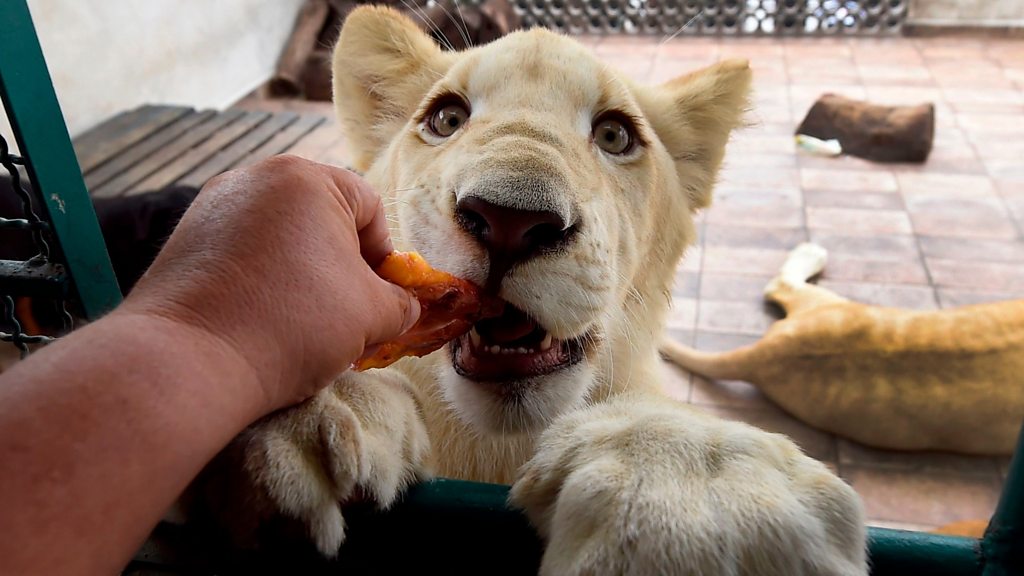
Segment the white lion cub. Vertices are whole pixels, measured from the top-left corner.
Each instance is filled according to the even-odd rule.
[[[348,16],[333,56],[335,102],[358,167],[385,197],[398,247],[419,250],[433,265],[477,282],[509,303],[503,316],[478,323],[471,332],[426,358],[404,360],[390,369],[340,375],[335,384],[301,406],[262,421],[245,432],[220,458],[230,496],[215,503],[241,538],[273,514],[299,519],[323,554],[335,555],[344,539],[343,505],[357,493],[387,506],[412,482],[430,475],[513,484],[512,497],[546,541],[542,574],[866,575],[863,511],[855,493],[820,463],[805,456],[788,438],[704,414],[666,397],[660,388],[658,348],[676,265],[694,238],[693,212],[707,206],[730,132],[741,124],[752,76],[746,62],[726,61],[658,86],[638,86],[567,37],[534,28],[464,52],[443,52],[409,20],[389,8],[361,7]]]

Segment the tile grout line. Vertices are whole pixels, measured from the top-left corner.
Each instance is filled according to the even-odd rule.
[[[989,170],[988,164],[984,162],[983,158],[975,143],[974,138],[968,136],[966,130],[960,126],[959,115],[953,110],[955,122],[958,128],[965,132],[965,139],[967,144],[973,152],[975,157],[980,161],[987,178],[992,185],[996,196],[1017,233],[1016,241],[1024,241],[1024,224],[1018,221],[1006,200],[1005,196],[996,184],[996,178]],[[1001,62],[997,62],[991,58],[990,53],[991,45],[986,38],[983,45],[984,47],[984,54],[983,58],[998,66],[1002,74],[1005,78],[1006,69]],[[1024,92],[1017,85],[1017,81],[1010,80],[1018,92]]]
[[[700,262],[697,273],[698,275],[696,302],[694,314],[692,346],[696,349],[699,330],[699,326],[703,285],[704,281],[704,264],[706,256],[707,234],[707,224],[706,215],[711,206],[702,210],[702,219],[700,224],[701,232],[699,236],[700,240],[699,244],[700,248]],[[689,376],[689,387],[687,393],[687,404],[693,404],[693,394],[695,375],[691,372],[687,371]]]
[[[924,251],[921,237],[914,223],[900,176],[901,172],[894,172],[894,177],[901,204],[909,222],[919,260],[925,273],[937,309],[942,309],[942,303],[939,297],[938,289]],[[945,91],[939,84],[933,73],[930,65],[918,46],[915,42],[912,46],[924,63],[928,74],[935,86],[939,88],[939,93],[942,97],[943,103],[948,104]],[[959,123],[954,112],[954,120],[959,130]]]
[[[904,210],[910,223],[914,244],[919,260],[922,265],[936,305],[938,309],[942,309],[942,303],[939,297],[938,288],[927,260],[925,254],[921,240],[921,235],[917,230],[910,212],[903,188],[900,178],[896,177],[897,192]]]

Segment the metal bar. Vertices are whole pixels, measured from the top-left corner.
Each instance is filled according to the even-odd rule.
[[[1006,479],[1001,497],[981,544],[986,561],[983,576],[1004,576],[1024,574],[1024,428],[1022,428]]]
[[[981,573],[982,563],[979,541],[969,538],[940,535],[928,533],[870,527],[868,531],[869,535],[869,553],[872,576],[904,576],[910,574],[927,574],[931,576],[976,576]]]
[[[42,199],[55,237],[67,266],[67,272],[75,287],[82,310],[87,318],[95,319],[120,303],[121,295],[89,196],[82,179],[81,173],[25,0],[5,0],[0,6],[0,94],[22,153],[27,158],[26,167],[37,194]]]
[[[415,485],[392,507],[384,512],[369,504],[345,508],[346,542],[336,560],[326,560],[303,549],[255,553],[237,552],[225,556],[218,543],[181,527],[162,525],[136,557],[135,567],[153,566],[182,569],[197,574],[242,575],[284,573],[332,574],[357,573],[431,573],[441,570],[447,574],[536,574],[544,546],[521,512],[508,506],[508,486],[439,479]],[[870,527],[867,532],[872,576],[927,574],[931,576],[979,576],[982,567],[978,541],[973,539]],[[396,541],[401,543],[402,554],[395,554]]]
[[[0,293],[15,296],[31,296],[48,298],[61,299],[66,296],[66,278],[63,266],[46,260],[39,257],[24,261],[0,260]]]

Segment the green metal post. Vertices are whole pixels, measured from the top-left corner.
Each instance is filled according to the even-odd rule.
[[[981,545],[985,558],[984,576],[1007,576],[1024,574],[1024,429],[1022,429],[1010,467],[999,503],[987,529]]]
[[[39,197],[43,199],[47,218],[51,222],[53,234],[66,263],[66,270],[77,292],[82,311],[87,318],[94,319],[116,306],[122,298],[89,196],[86,189],[27,5],[25,0],[3,0],[0,5],[0,94],[22,155],[27,158],[26,169]]]
[[[926,574],[930,576],[979,576],[982,568],[982,560],[978,541],[972,538],[958,537],[919,532],[869,527],[868,533],[871,576],[903,576],[911,574]]]
[[[132,567],[140,569],[156,566],[220,575],[296,573],[311,574],[387,573],[506,574],[536,574],[544,546],[521,512],[507,506],[508,486],[439,479],[415,485],[386,512],[366,503],[345,510],[346,542],[338,559],[329,562],[315,553],[301,554],[305,549],[272,550],[254,554],[243,552],[222,554],[223,545],[177,527],[165,525],[154,534],[154,542],[140,553]],[[868,529],[869,556],[872,576],[903,576],[919,574],[933,576],[979,576],[983,567],[978,540],[974,539],[872,527]]]

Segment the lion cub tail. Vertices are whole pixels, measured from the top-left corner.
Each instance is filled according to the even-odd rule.
[[[703,352],[684,345],[672,339],[666,335],[662,338],[659,349],[662,356],[669,361],[689,371],[711,379],[720,380],[748,380],[752,372],[752,360],[751,356],[752,346],[743,347],[729,352],[713,353]]]

